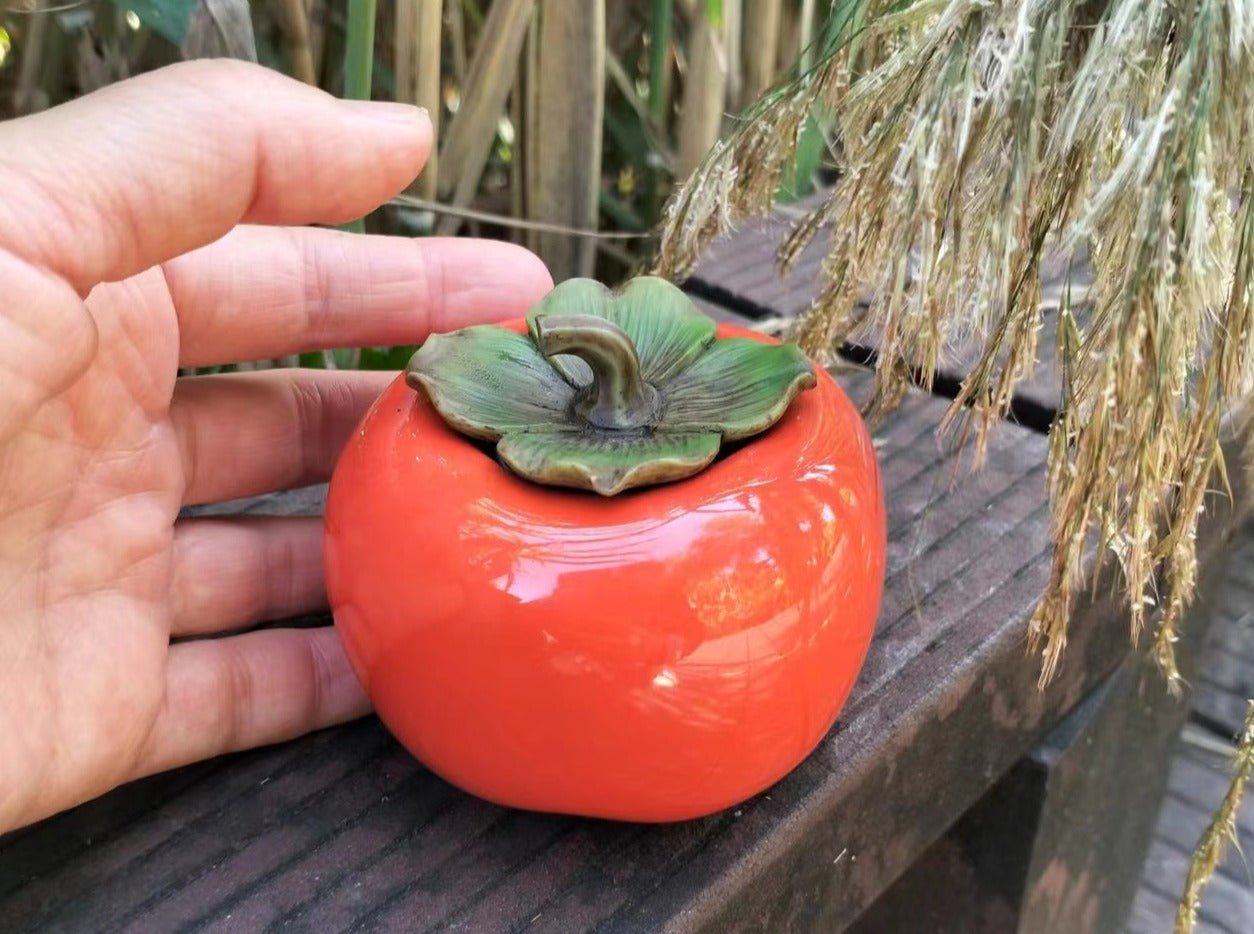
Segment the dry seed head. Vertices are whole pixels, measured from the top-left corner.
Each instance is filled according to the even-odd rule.
[[[1051,327],[1063,393],[1049,443],[1048,481],[1053,557],[1048,587],[1028,626],[1031,643],[1042,651],[1041,683],[1049,680],[1063,656],[1072,606],[1096,561],[1114,556],[1134,639],[1151,623],[1150,650],[1173,685],[1178,681],[1174,648],[1197,578],[1196,531],[1221,458],[1221,419],[1249,416],[1254,378],[1250,284],[1254,279],[1254,10],[1243,0],[1105,0],[1020,0],[997,4],[976,0],[855,0],[848,23],[809,75],[775,90],[674,197],[663,234],[661,270],[681,270],[713,239],[748,214],[767,212],[807,109],[817,105],[834,126],[841,181],[780,248],[784,265],[817,236],[828,237],[819,293],[796,331],[804,346],[822,359],[846,338],[874,344],[881,351],[867,415],[880,415],[900,399],[913,371],[931,372],[955,344],[979,351],[944,424],[980,449],[1036,361],[1042,327]],[[1213,869],[1245,779],[1254,771],[1254,707],[1224,818],[1202,841],[1177,929],[1188,929],[1201,885]],[[1082,290],[1065,281],[1054,325],[1044,319],[1041,268],[1049,253],[1092,270]],[[1247,449],[1246,469],[1254,479],[1254,457]]]
[[[1096,543],[1119,558],[1134,635],[1145,625],[1145,600],[1167,582],[1155,621],[1155,653],[1171,674],[1175,630],[1196,586],[1195,531],[1218,449],[1219,415],[1254,383],[1247,291],[1254,238],[1248,169],[1254,165],[1252,18],[1239,3],[1037,0],[992,5],[978,0],[923,0],[903,6],[884,0],[864,0],[854,17],[862,30],[843,34],[808,75],[774,91],[676,195],[664,229],[661,269],[673,272],[691,262],[711,239],[748,214],[766,212],[808,109],[819,103],[835,125],[842,181],[782,245],[779,258],[785,265],[818,235],[828,237],[822,287],[797,331],[806,348],[822,357],[847,338],[871,339],[881,353],[868,414],[881,414],[900,399],[912,372],[932,373],[959,346],[980,350],[945,423],[983,450],[989,429],[1008,410],[1019,382],[1033,371],[1044,326],[1041,266],[1049,252],[1090,264],[1093,277],[1057,322],[1056,349],[1064,396],[1050,448],[1049,484],[1055,557],[1049,586],[1030,628],[1045,643],[1045,676],[1061,658],[1070,612]]]

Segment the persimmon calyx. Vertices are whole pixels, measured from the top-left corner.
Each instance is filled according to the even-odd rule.
[[[639,276],[616,294],[591,279],[571,279],[560,284],[530,310],[527,335],[500,326],[480,325],[432,337],[413,355],[406,373],[408,385],[425,394],[446,423],[469,436],[497,443],[497,455],[514,472],[537,483],[593,490],[607,496],[635,487],[683,479],[701,471],[714,460],[723,442],[750,438],[778,422],[798,393],[817,384],[813,365],[794,344],[772,344],[741,337],[716,339],[717,325],[679,289],[663,279]]]

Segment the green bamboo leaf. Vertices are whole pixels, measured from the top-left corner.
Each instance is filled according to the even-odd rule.
[[[212,58],[231,58],[256,63],[258,58],[256,43],[248,0],[196,0],[180,49],[185,59]]]
[[[374,48],[376,17],[376,0],[348,0],[347,13],[347,32],[344,65],[344,96],[349,99],[369,100],[371,96],[374,59]],[[365,229],[364,218],[357,218],[341,227],[355,233],[363,233]]]
[[[196,5],[196,0],[113,0],[115,6],[124,11],[132,11],[138,16],[142,24],[163,37],[176,46],[181,46],[186,36],[189,23]]]
[[[413,345],[401,345],[394,347],[371,347],[362,349],[358,363],[358,368],[366,370],[391,371],[403,370],[418,348]]]

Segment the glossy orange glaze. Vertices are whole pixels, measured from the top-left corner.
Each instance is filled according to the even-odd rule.
[[[726,455],[695,478],[612,497],[542,487],[515,477],[440,419],[399,377],[374,405],[342,454],[331,485],[327,511],[326,567],[333,612],[352,664],[388,728],[420,761],[452,783],[486,799],[520,808],[638,821],[667,821],[697,817],[733,805],[770,786],[802,761],[829,729],[855,681],[875,624],[884,576],[885,517],[875,452],[856,408],[822,370],[817,388],[801,394],[775,428]],[[723,324],[719,336],[758,336]]]

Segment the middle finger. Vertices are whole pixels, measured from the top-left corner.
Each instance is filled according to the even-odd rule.
[[[171,635],[182,636],[218,633],[325,609],[326,599],[322,560],[322,518],[294,516],[239,516],[227,518],[197,518],[180,520],[175,527],[172,580],[170,589],[173,612]]]
[[[330,371],[310,369],[281,369],[180,378],[176,385],[169,410],[181,453],[184,480],[183,505],[192,505],[246,497],[326,481],[347,438],[365,412],[396,374],[376,371]]]

